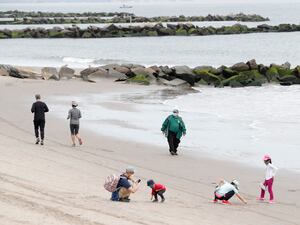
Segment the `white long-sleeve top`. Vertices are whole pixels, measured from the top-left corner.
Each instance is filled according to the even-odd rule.
[[[269,163],[266,167],[265,180],[268,180],[275,176],[278,169],[278,168],[271,163]]]

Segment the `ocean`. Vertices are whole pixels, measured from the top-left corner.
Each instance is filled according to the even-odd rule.
[[[128,140],[144,142],[166,147],[166,141],[160,131],[161,123],[174,107],[179,108],[188,130],[187,136],[183,138],[180,152],[199,156],[203,154],[219,159],[231,160],[257,167],[263,166],[261,159],[265,153],[271,154],[277,167],[300,172],[298,147],[300,143],[298,136],[300,129],[300,86],[285,87],[274,85],[267,85],[262,87],[237,88],[239,89],[199,87],[196,93],[167,98],[163,91],[146,91],[142,93],[133,90],[129,93],[99,94],[79,95],[72,98],[59,96],[51,100],[55,106],[54,111],[58,117],[64,118],[68,107],[65,103],[74,99],[79,102],[84,116],[82,125],[103,135],[108,135]],[[200,65],[231,65],[235,63],[252,59],[265,64],[290,62],[293,66],[300,65],[300,32],[293,33],[275,33],[209,36],[195,37],[151,37],[129,38],[87,39],[26,39],[0,40],[0,64],[7,64],[27,66],[61,66],[67,64],[72,67],[81,68],[113,63],[132,63],[146,65],[186,65],[192,67]],[[299,24],[300,3],[278,4],[215,4],[177,3],[168,4],[161,3],[135,4],[130,12],[143,16],[174,15],[195,15],[243,13],[255,13],[271,18],[268,24],[291,23]],[[49,2],[39,3],[0,3],[0,10],[62,11],[67,12],[104,11],[120,11],[119,4],[81,3],[53,3]],[[234,24],[234,22],[207,22],[198,24],[218,26]],[[261,23],[246,23],[251,27]],[[113,106],[124,105],[123,110]]]
[[[146,65],[185,65],[189,66],[208,65],[218,66],[223,65],[229,65],[254,58],[260,63],[282,63],[289,61],[293,66],[299,64],[300,54],[300,32],[293,33],[276,33],[210,36],[188,37],[153,37],[131,38],[86,39],[66,40],[57,39],[53,40],[48,39],[42,40],[27,39],[9,40],[0,40],[0,47],[1,51],[0,58],[0,63],[27,66],[61,66],[67,64],[72,67],[82,68],[112,63],[134,63]],[[233,13],[255,13],[270,18],[270,21],[258,23],[242,23],[253,27],[264,23],[275,25],[281,23],[300,23],[299,11],[300,3],[254,4],[202,4],[195,2],[184,2],[163,3],[149,2],[151,3],[135,3],[128,11],[140,16],[179,15],[196,15],[219,14],[225,15]],[[66,2],[37,1],[33,3],[0,3],[0,10],[51,11],[74,12],[99,11],[113,12],[125,10],[120,9],[120,3],[98,3],[94,1],[85,3],[72,1]],[[214,26],[231,25],[237,22],[204,22],[195,24],[202,26],[210,25]],[[20,25],[1,25],[0,29],[9,28],[21,29],[28,26]],[[84,28],[89,25],[79,25]],[[96,26],[105,26],[103,23]],[[56,25],[60,26],[71,26],[69,25]],[[41,25],[48,28],[48,25]]]
[[[165,147],[166,154],[168,150],[167,141],[160,130],[163,121],[171,113],[174,108],[178,108],[187,128],[187,136],[183,137],[179,150],[180,154],[187,154],[198,157],[204,156],[222,160],[231,160],[254,167],[263,167],[262,156],[269,153],[273,158],[274,164],[283,169],[300,172],[299,155],[300,109],[300,86],[291,86],[267,85],[262,87],[232,88],[216,88],[203,86],[195,88],[198,92],[185,95],[176,96],[169,91],[153,89],[142,91],[135,91],[133,87],[130,92],[122,93],[81,94],[74,96],[56,96],[49,101],[57,117],[64,119],[69,108],[69,102],[73,100],[78,101],[83,115],[81,126],[105,136],[111,136],[119,139],[140,142]]]

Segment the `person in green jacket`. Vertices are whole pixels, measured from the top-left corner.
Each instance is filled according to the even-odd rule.
[[[173,114],[167,117],[163,123],[162,126],[161,130],[163,133],[167,138],[169,146],[169,150],[171,155],[178,155],[177,153],[177,149],[180,142],[181,137],[185,135],[186,135],[186,130],[185,125],[182,119],[179,115],[179,111],[177,109],[173,109]]]

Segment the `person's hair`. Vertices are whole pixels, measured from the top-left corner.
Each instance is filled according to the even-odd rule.
[[[135,169],[132,167],[127,167],[126,169],[126,173],[129,174],[134,174],[135,173]]]
[[[270,159],[266,160],[266,162],[268,162],[272,164],[272,160]]]
[[[40,100],[41,98],[40,94],[36,94],[35,96],[36,100]]]

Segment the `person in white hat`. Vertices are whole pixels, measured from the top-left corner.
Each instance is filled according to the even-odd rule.
[[[76,107],[78,106],[77,102],[73,101],[72,102],[72,109],[69,110],[67,119],[70,119],[70,129],[72,142],[72,146],[75,147],[76,145],[75,140],[77,139],[80,145],[84,144],[83,143],[82,139],[79,134],[79,120],[81,117],[81,111]]]
[[[172,115],[168,116],[163,123],[162,126],[161,130],[163,133],[167,138],[169,146],[169,150],[171,155],[178,155],[177,150],[178,147],[180,142],[181,137],[186,135],[186,130],[185,125],[182,119],[179,115],[179,111],[178,109],[174,109]]]

